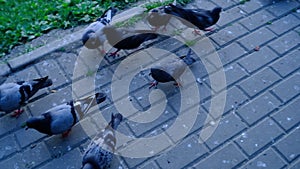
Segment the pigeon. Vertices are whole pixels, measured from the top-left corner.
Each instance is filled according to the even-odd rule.
[[[168,14],[173,15],[182,19],[183,20],[179,20],[184,24],[189,27],[194,28],[196,27],[195,26],[201,30],[210,31],[214,30],[213,29],[209,27],[215,24],[216,24],[220,17],[220,12],[222,11],[222,7],[215,7],[215,8],[211,10],[199,9],[185,9],[175,5],[171,4],[167,5],[169,6],[166,6],[164,11]],[[200,34],[195,29],[194,32]]]
[[[82,168],[80,169],[101,169],[108,168],[110,165],[113,158],[113,152],[114,154],[116,144],[115,131],[122,120],[123,119],[122,115],[118,113],[119,114],[113,115],[112,113],[111,118],[111,120],[104,130],[103,130],[92,140],[84,154],[82,164]]]
[[[166,30],[166,27],[169,22],[171,18],[171,15],[165,13],[164,11],[164,7],[160,7],[150,10],[147,17],[146,18],[147,22],[148,20],[149,25],[153,27],[154,31],[156,31],[161,27],[163,26],[163,30]]]
[[[105,53],[103,46],[103,42],[104,43],[106,39],[102,31],[102,30],[105,26],[109,25],[113,17],[117,12],[117,9],[111,7],[104,12],[102,16],[98,18],[95,22],[92,23],[86,28],[82,37],[82,41],[86,48],[87,47],[89,49],[95,49],[99,47],[100,46],[102,46],[102,48],[101,52]]]
[[[29,118],[25,123],[26,129],[32,128],[40,132],[51,136],[52,135],[62,134],[62,137],[67,137],[71,129],[78,121],[82,119],[89,109],[97,104],[99,104],[105,100],[107,96],[103,93],[97,93],[94,95],[90,96],[74,101],[69,102],[52,108],[47,111],[39,116]]]
[[[196,60],[190,56],[191,54],[191,50],[190,48],[187,55],[176,58],[172,58],[167,60],[166,61],[154,66],[150,68],[150,74],[153,78],[155,80],[151,85],[149,88],[151,88],[158,85],[159,82],[164,83],[173,81],[177,82],[174,84],[179,86],[179,83],[176,81],[178,81],[180,77],[184,72],[187,66],[193,64]]]
[[[118,29],[114,27],[110,26],[106,26],[108,27],[103,28],[103,31],[106,36],[107,39],[109,44],[113,46],[113,47],[117,49],[118,50],[114,52],[109,56],[116,56],[118,52],[122,49],[128,49],[126,50],[138,48],[143,42],[154,39],[158,37],[159,36],[152,31],[146,30],[138,30],[122,29]]]
[[[45,77],[31,80],[27,81],[21,81],[14,83],[5,83],[0,86],[0,111],[7,113],[9,113],[15,110],[16,110],[12,115],[12,116],[17,117],[24,111],[20,109],[35,93],[37,93],[40,89],[48,87],[52,85],[52,80],[48,78],[48,76]]]

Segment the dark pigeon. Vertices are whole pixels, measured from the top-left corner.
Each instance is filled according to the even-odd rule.
[[[191,49],[190,49],[187,55],[176,58],[169,59],[166,61],[158,64],[158,65],[151,67],[150,71],[150,75],[152,76],[155,81],[156,82],[153,82],[149,88],[150,88],[157,85],[159,82],[164,83],[173,81],[177,82],[174,84],[179,85],[178,81],[180,77],[184,72],[187,66],[193,64],[196,60],[190,56],[191,54]]]
[[[173,15],[177,17],[179,17],[180,21],[187,26],[193,28],[199,28],[200,30],[211,31],[213,30],[209,28],[209,27],[215,24],[216,24],[220,17],[220,13],[222,10],[222,8],[221,7],[217,7],[211,10],[199,9],[185,9],[175,5],[171,4],[169,4],[169,5],[165,7],[165,12],[168,14]]]
[[[118,50],[117,51],[112,53],[111,52],[111,56],[116,56],[118,51],[119,52],[122,49],[128,50],[138,48],[143,42],[154,39],[158,37],[159,36],[152,31],[144,30],[136,30],[122,29],[118,29],[114,27],[110,26],[108,26],[102,29],[110,45],[111,45]]]
[[[109,25],[113,17],[117,12],[117,9],[113,8],[110,8],[106,10],[101,17],[99,17],[96,21],[92,23],[86,28],[82,37],[82,41],[86,48],[87,47],[89,49],[95,49],[101,46],[102,46],[102,52],[106,53],[105,52],[103,48],[103,43],[105,42],[106,38],[102,31],[102,30],[105,26]]]
[[[101,102],[105,101],[106,97],[107,96],[103,93],[96,93],[95,95],[86,97],[75,101],[71,101],[69,102],[52,108],[47,111],[39,116],[33,117],[32,117],[26,121],[25,125],[27,128],[25,129],[31,128],[35,129],[40,132],[46,134],[51,135],[62,134],[63,137],[66,137],[69,133],[72,127],[80,120],[81,120],[91,107],[101,103]]]
[[[110,165],[112,161],[113,157],[113,153],[115,152],[116,140],[115,135],[115,131],[119,125],[123,118],[121,114],[117,113],[119,114],[113,115],[112,113],[111,120],[109,123],[102,132],[101,132],[92,140],[84,154],[82,164],[82,169],[101,169],[108,168]]]
[[[0,86],[0,111],[2,111],[8,113],[12,112],[12,111],[16,110],[16,112],[11,116],[19,116],[22,112],[20,109],[22,105],[23,105],[36,93],[41,89],[52,85],[52,80],[47,78],[49,77],[47,76],[45,77],[31,80],[27,81],[21,81],[14,83],[5,83]]]

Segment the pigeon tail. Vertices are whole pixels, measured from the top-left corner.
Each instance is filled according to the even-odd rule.
[[[187,54],[187,55],[179,57],[188,65],[190,65],[194,63],[195,62],[197,61],[195,59],[191,57],[191,50],[190,48]]]
[[[109,122],[109,126],[110,126],[115,130],[116,130],[123,118],[123,116],[119,113],[115,114],[116,115],[112,114],[111,117],[111,121]]]
[[[105,25],[109,24],[111,21],[113,17],[114,17],[118,10],[115,8],[111,7],[109,8],[105,11],[104,12],[101,17],[100,17],[95,21],[98,21],[104,24]]]
[[[45,77],[36,79],[26,82],[18,82],[19,84],[21,83],[23,89],[24,87],[24,90],[28,96],[26,97],[28,98],[32,97],[37,91],[43,88],[51,86],[53,84],[52,80],[48,78],[48,76]],[[29,88],[27,87],[25,86],[29,86]]]

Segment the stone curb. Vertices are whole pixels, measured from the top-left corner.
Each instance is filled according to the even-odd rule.
[[[80,40],[84,29],[78,31],[68,35],[62,38],[49,43],[37,49],[25,54],[13,59],[8,61],[8,64],[0,64],[0,75],[4,76],[12,72],[13,71],[25,66],[35,61],[52,52],[59,49],[64,47],[69,44],[76,42]],[[112,24],[124,21],[136,15],[142,14],[146,9],[140,6],[143,6],[141,5],[137,7],[134,7],[128,10],[124,11],[119,14],[117,14],[112,22]]]

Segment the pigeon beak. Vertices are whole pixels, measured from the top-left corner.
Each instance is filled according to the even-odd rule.
[[[21,124],[22,129],[23,128],[27,127],[28,129],[27,123],[25,122]]]

